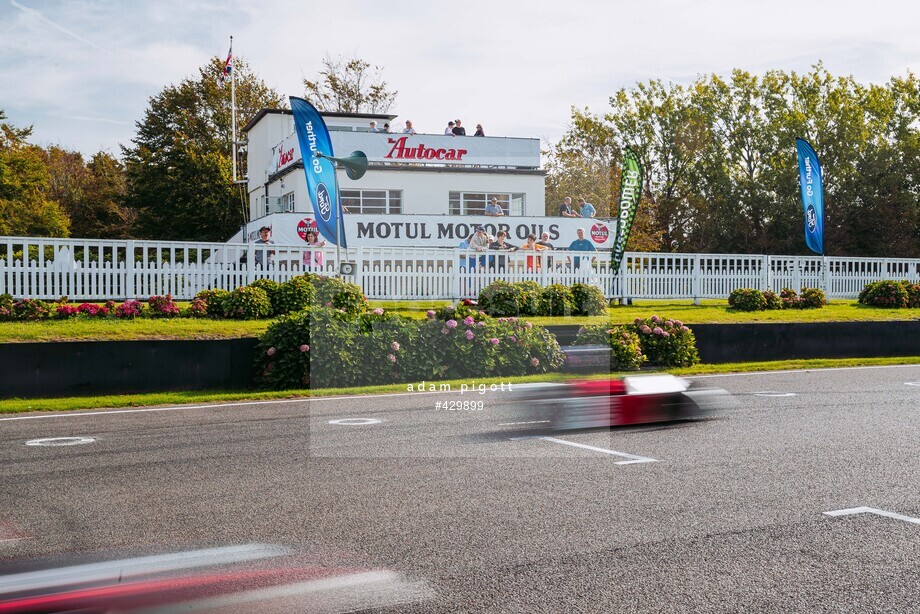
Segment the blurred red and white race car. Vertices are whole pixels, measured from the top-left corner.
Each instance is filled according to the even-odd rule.
[[[528,386],[524,398],[524,405],[534,422],[546,423],[552,430],[566,430],[599,427],[609,427],[701,418],[710,415],[711,411],[728,406],[731,397],[724,390],[704,387],[698,383],[666,374],[656,374],[592,380],[580,380],[559,384],[540,384]]]

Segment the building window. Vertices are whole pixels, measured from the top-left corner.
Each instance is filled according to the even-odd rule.
[[[486,205],[495,197],[507,216],[524,216],[526,210],[524,193],[482,193],[451,191],[449,195],[449,209],[451,215],[484,215]]]
[[[281,212],[295,212],[294,195],[294,191],[284,194],[281,198]]]
[[[342,204],[349,213],[378,214],[398,214],[402,212],[402,190],[365,190],[341,190]]]

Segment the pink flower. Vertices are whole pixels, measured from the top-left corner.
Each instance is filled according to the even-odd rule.
[[[485,322],[481,321],[476,323],[477,327],[483,327],[485,326]]]
[[[399,351],[400,349],[400,345],[398,342],[394,341],[393,341],[390,346],[393,351]]]
[[[655,327],[652,331],[652,333],[656,335],[660,335],[664,332],[662,328],[660,327]]]
[[[385,309],[377,307],[379,308],[375,308],[372,313],[375,315],[382,315],[384,314],[384,310]]]
[[[540,362],[538,358],[535,357],[531,359],[531,365],[535,367],[539,366]]]
[[[456,328],[458,325],[457,321],[452,319],[448,319],[446,323],[446,326],[451,329]]]
[[[642,323],[643,319],[638,317],[634,319],[634,324],[638,324]]]
[[[274,347],[270,347],[266,352],[268,356],[272,356],[276,353],[276,349]]]
[[[673,325],[677,327],[681,327],[683,326],[683,322],[679,320],[674,320],[673,323]]]
[[[442,328],[441,333],[443,334],[447,334],[449,333],[449,329],[447,328]]]
[[[509,338],[511,342],[516,342],[517,340],[517,338],[513,335],[509,337]]]
[[[468,326],[473,325],[475,321],[473,317],[471,316],[467,316],[464,320],[464,324]]]
[[[397,359],[395,355],[391,354],[388,354],[387,356],[388,360],[392,363],[396,363]]]
[[[325,307],[332,307],[332,302],[326,302],[325,305]]]
[[[490,341],[490,343],[494,345],[498,345],[499,343],[499,339],[495,338],[491,338]]]
[[[532,328],[533,324],[530,322],[526,322],[525,324],[526,328]]]
[[[640,331],[645,334],[649,334],[651,331],[650,327],[647,327],[649,326],[643,324],[643,325],[639,327]]]
[[[666,327],[670,327],[674,326],[674,322],[670,320],[669,320],[664,323]]]
[[[488,315],[483,311],[481,309],[479,312],[479,315],[484,316]]]
[[[304,344],[300,346],[300,352],[305,353],[309,351],[310,347],[308,344]]]
[[[472,330],[467,330],[465,334],[465,335],[468,340],[472,340],[474,338],[474,334]]]
[[[670,335],[667,331],[662,331],[661,336],[666,338],[667,337],[671,336]]]
[[[656,323],[660,322],[660,318],[656,315],[652,315],[650,319],[652,323],[653,322]]]
[[[426,312],[426,316],[429,318],[434,318],[436,314],[435,311],[431,310],[429,310]]]
[[[691,330],[686,326],[681,326],[681,331],[684,332],[688,332]]]

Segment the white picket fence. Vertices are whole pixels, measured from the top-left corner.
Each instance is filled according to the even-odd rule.
[[[361,247],[341,251],[341,261],[355,264],[355,274],[346,278],[358,284],[369,298],[386,300],[475,298],[483,287],[496,280],[534,281],[541,285],[587,283],[600,287],[607,298],[726,298],[733,289],[747,287],[778,291],[783,288],[820,287],[831,297],[855,297],[867,282],[883,279],[920,280],[920,259],[901,259],[705,254],[627,253],[618,275],[613,275],[609,251],[592,254],[565,251],[500,253],[441,248]],[[8,293],[17,298],[56,299],[64,295],[73,300],[120,300],[170,294],[177,299],[190,299],[202,289],[218,288],[231,289],[263,277],[281,282],[309,270],[331,276],[338,270],[335,247],[311,250],[303,246],[143,241],[121,241],[0,237],[0,294]]]

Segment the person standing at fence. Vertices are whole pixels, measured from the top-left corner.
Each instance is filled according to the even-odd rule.
[[[561,217],[574,218],[580,217],[579,213],[573,208],[572,203],[572,199],[569,197],[565,197],[562,205],[560,205],[559,214]]]
[[[592,203],[587,202],[583,197],[579,197],[579,213],[580,217],[585,218],[596,218],[596,210]]]
[[[527,237],[524,243],[520,248],[520,251],[529,251],[540,252],[548,249],[548,248],[536,242],[536,236],[532,234]],[[541,271],[541,258],[538,256],[528,255],[526,258],[526,271]]]
[[[303,267],[305,271],[316,270],[321,270],[324,263],[324,255],[322,251],[317,249],[307,250],[303,253]],[[325,240],[320,241],[316,232],[310,229],[306,234],[305,240],[308,245],[315,248],[320,248],[326,245]]]
[[[518,247],[506,242],[507,233],[503,230],[499,231],[495,241],[489,244],[489,250],[505,251],[512,252],[517,251]],[[497,258],[497,266],[501,271],[505,268],[507,259],[504,255]],[[493,259],[490,256],[490,267]]]
[[[256,266],[264,267],[271,266],[275,252],[274,250],[256,249],[254,258]],[[259,233],[260,238],[253,243],[260,245],[272,244],[276,243],[271,238],[271,228],[268,226],[264,226],[260,228]]]
[[[596,252],[596,248],[590,240],[585,239],[585,230],[582,228],[577,228],[577,237],[579,238],[571,243],[568,249],[571,251]],[[582,259],[576,256],[574,257],[573,268],[577,269],[580,267]],[[590,258],[584,258],[583,261],[590,261]]]

